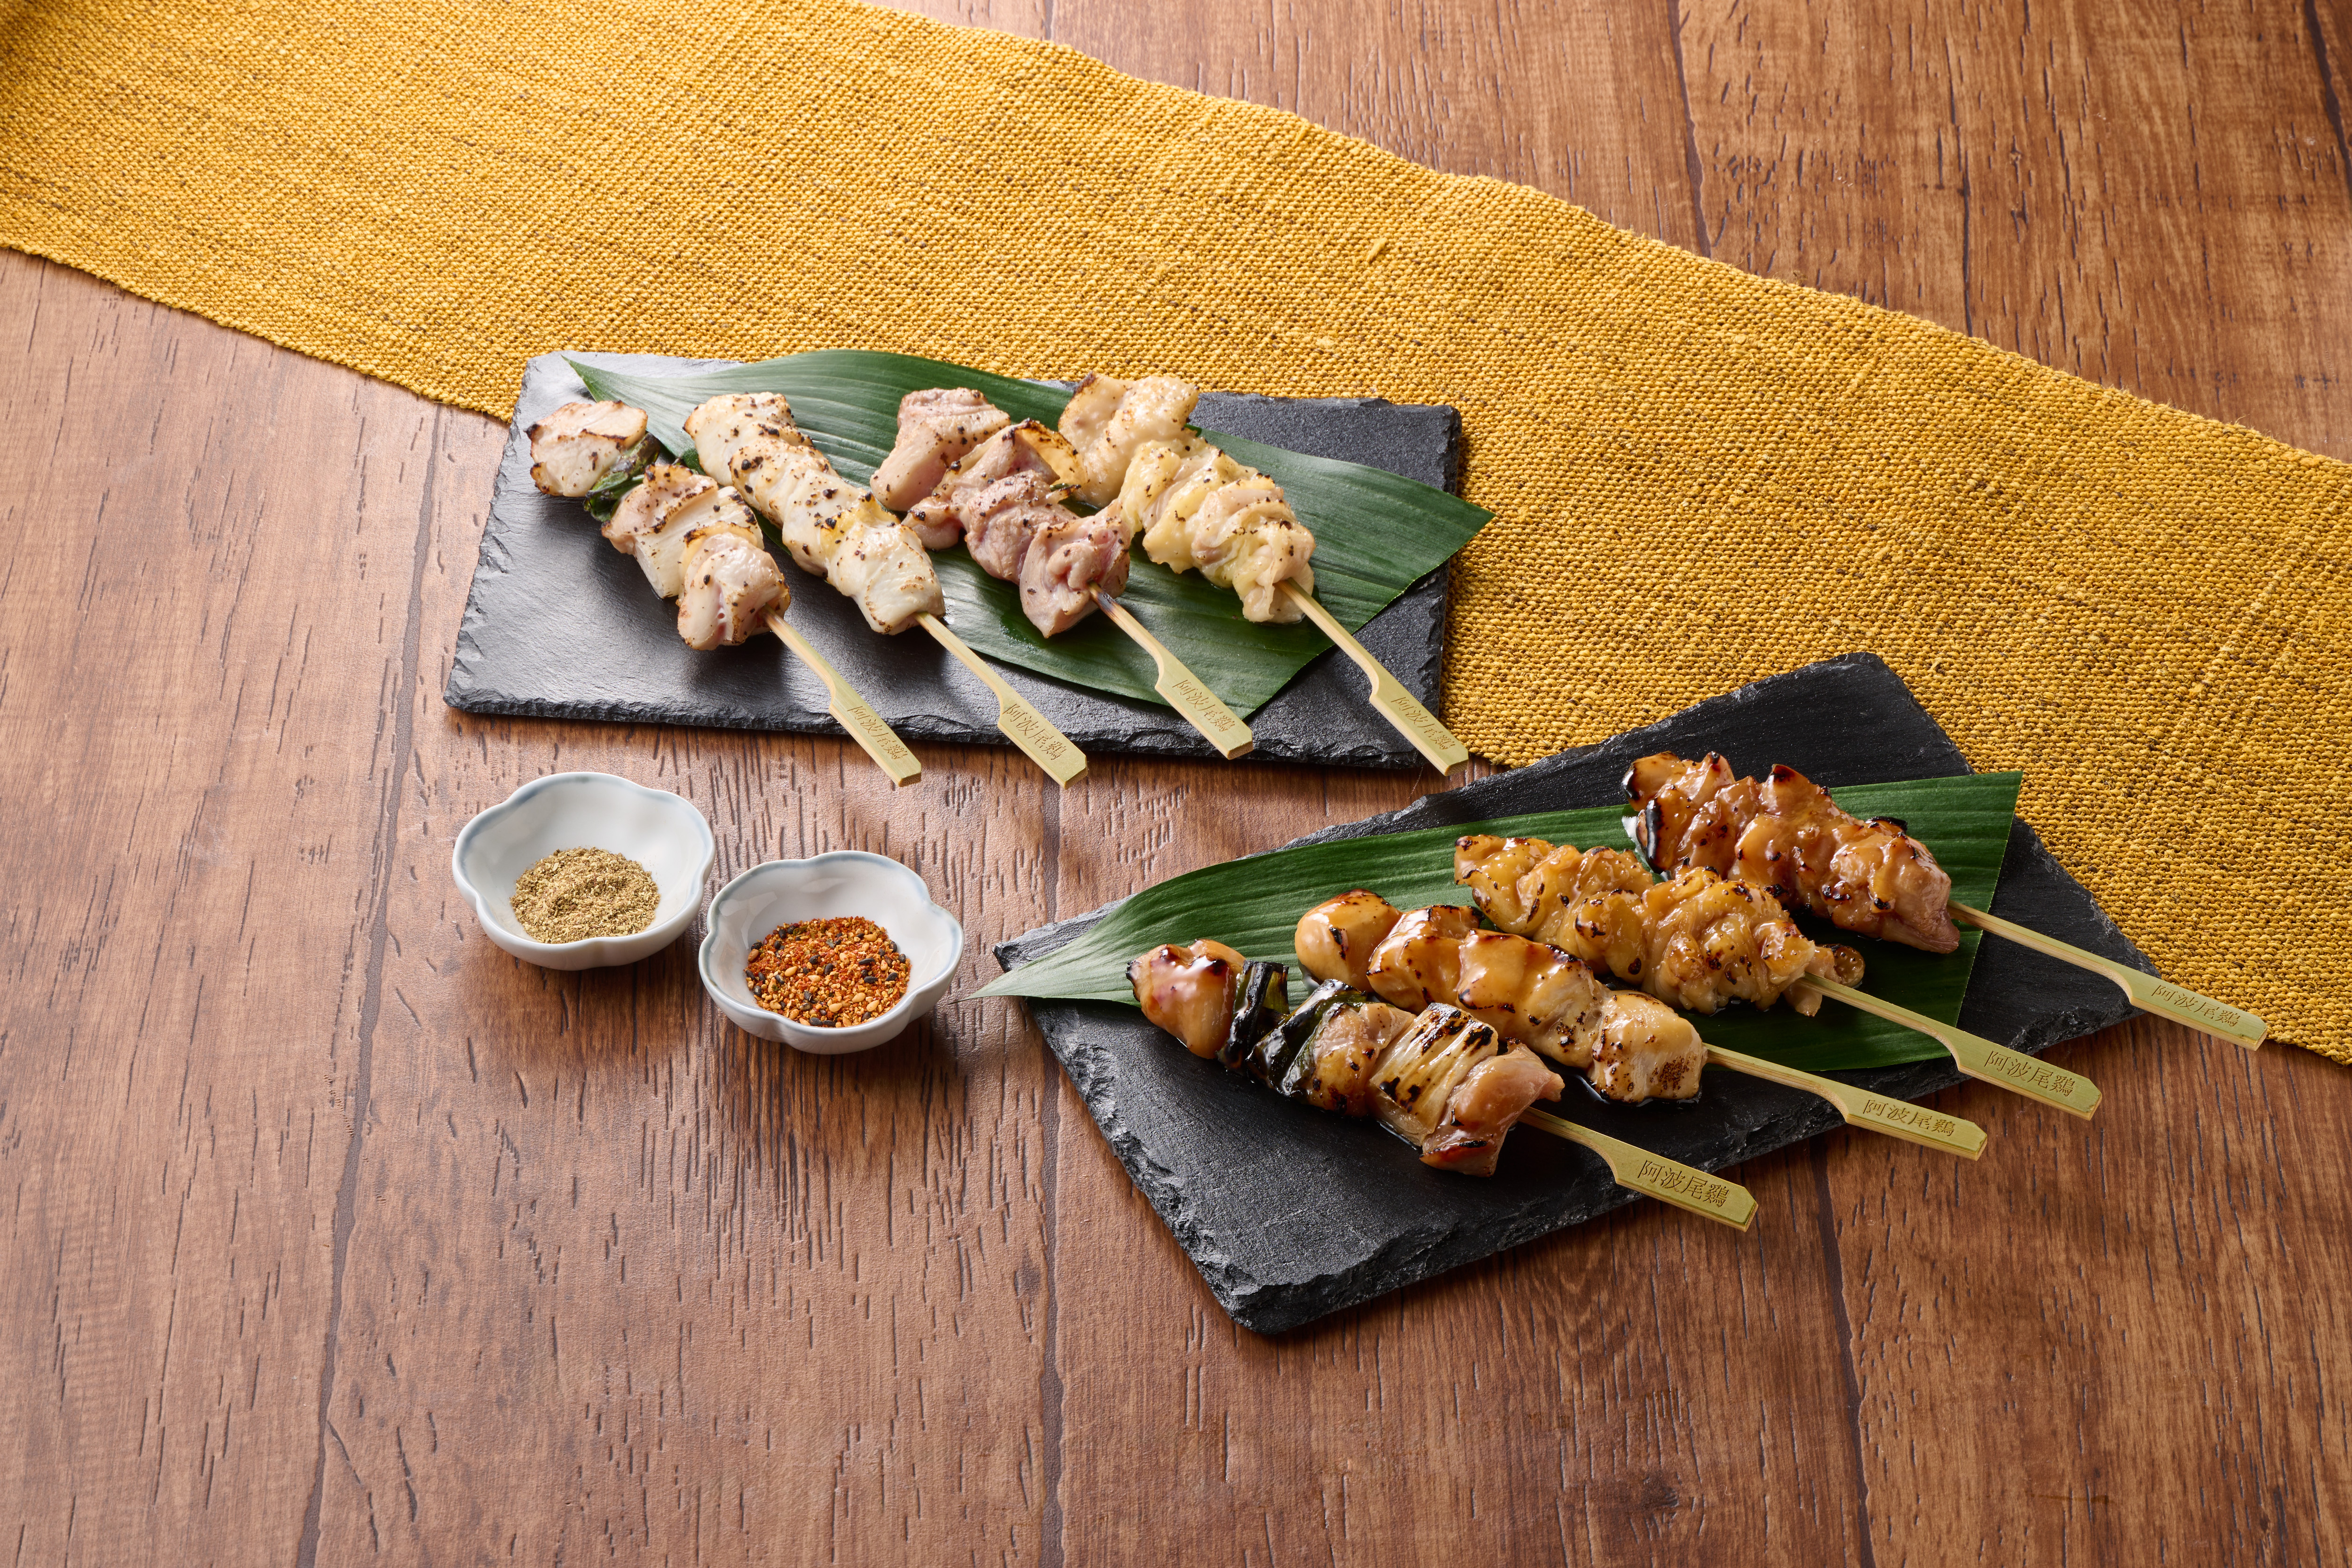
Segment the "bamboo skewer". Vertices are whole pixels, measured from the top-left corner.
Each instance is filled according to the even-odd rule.
[[[925,612],[917,618],[928,633],[984,683],[999,700],[998,729],[1056,783],[1065,786],[1085,773],[1088,763],[1084,754],[1027,700],[1014,691],[937,616]]]
[[[1747,1188],[1726,1179],[1678,1163],[1557,1116],[1531,1110],[1522,1114],[1519,1121],[1597,1152],[1607,1163],[1613,1178],[1621,1186],[1745,1232],[1749,1228],[1758,1205]]]
[[[1372,682],[1370,700],[1374,710],[1402,733],[1440,773],[1447,775],[1468,762],[1467,749],[1314,597],[1298,588],[1295,583],[1285,581],[1279,584],[1312,622],[1358,665]]]
[[[1248,726],[1115,598],[1097,588],[1095,597],[1107,616],[1153,658],[1158,674],[1153,688],[1229,761],[1252,752],[1255,739]]]
[[[1798,984],[1931,1037],[1946,1047],[1964,1074],[2088,1120],[2101,1101],[2101,1091],[2086,1078],[1999,1046],[1966,1031],[1829,980],[1809,976]]]
[[[1764,1059],[1707,1045],[1706,1060],[1715,1065],[1818,1095],[1836,1106],[1847,1123],[1976,1161],[1986,1144],[1985,1131],[1973,1122]]]
[[[2250,1051],[2259,1049],[2267,1035],[2267,1026],[2261,1017],[1975,909],[1952,900],[1948,907],[1956,920],[2106,978],[2119,986],[2135,1007],[2214,1036]]]
[[[891,780],[899,788],[920,778],[920,762],[872,708],[780,613],[770,611],[764,623],[825,685],[831,700],[827,710]]]

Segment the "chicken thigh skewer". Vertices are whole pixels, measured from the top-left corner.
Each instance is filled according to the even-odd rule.
[[[2102,1098],[2090,1080],[1852,988],[1861,977],[1861,957],[1850,949],[1819,946],[1801,934],[1770,889],[1697,866],[1657,884],[1636,858],[1609,849],[1583,850],[1538,839],[1473,835],[1456,840],[1455,880],[1469,887],[1481,912],[1501,928],[1541,939],[1678,1005],[1710,1014],[1732,1000],[1767,1008],[1785,996],[1800,1013],[1813,1014],[1825,995],[1923,1033],[1945,1047],[1964,1073],[2088,1120]]]
[[[1229,761],[1255,747],[1249,726],[1116,601],[1128,580],[1129,539],[1113,512],[1080,517],[1062,502],[1079,477],[1076,455],[1064,437],[1032,420],[1016,424],[971,388],[935,388],[908,393],[900,403],[896,446],[874,475],[877,500],[905,515],[908,528],[932,551],[965,542],[974,562],[991,574],[1018,585],[1024,613],[1044,637],[1060,636],[1098,609],[1155,660],[1155,689]]]
[[[677,464],[653,461],[645,413],[617,403],[575,403],[563,405],[530,430],[533,481],[543,493],[585,500],[635,478],[635,484],[620,497],[601,531],[615,548],[636,558],[658,594],[679,601],[679,635],[698,650],[740,644],[764,625],[818,677],[829,693],[828,711],[894,783],[902,787],[920,777],[919,761],[863,698],[783,617],[791,593],[739,492]]]
[[[773,524],[794,562],[853,600],[872,629],[891,636],[919,625],[987,686],[998,700],[997,728],[1058,784],[1066,785],[1086,772],[1086,757],[1027,700],[1017,694],[944,624],[944,598],[922,540],[866,491],[839,474],[794,424],[787,400],[778,393],[728,394],[699,405],[683,422],[704,471],[727,477],[752,507]]]
[[[2134,1006],[2254,1050],[2266,1038],[2267,1025],[2258,1016],[1951,900],[1949,877],[1898,820],[1859,820],[1837,806],[1829,792],[1790,767],[1775,766],[1765,780],[1735,777],[1728,762],[1713,752],[1696,763],[1664,752],[1636,760],[1625,777],[1635,841],[1657,869],[1699,866],[1738,873],[1848,929],[1945,953],[1958,944],[1956,920],[2106,978],[2120,988]]]
[[[1287,1005],[1286,965],[1247,962],[1230,947],[1206,940],[1151,949],[1129,964],[1129,977],[1147,1018],[1180,1038],[1195,1056],[1213,1058],[1290,1099],[1343,1114],[1371,1117],[1419,1151],[1423,1163],[1468,1174],[1491,1174],[1511,1126],[1524,1123],[1601,1152],[1619,1184],[1745,1231],[1752,1220],[1756,1202],[1746,1188],[1530,1108],[1538,1101],[1558,1098],[1563,1082],[1526,1044],[1507,1044],[1494,1025],[1450,1004],[1430,1003],[1411,1014],[1331,978],[1318,984],[1295,1011]]]
[[[1310,974],[1354,976],[1388,1001],[1403,1005],[1418,994],[1453,1003],[1564,1067],[1583,1071],[1604,1098],[1631,1100],[1696,1096],[1704,1063],[1811,1092],[1833,1105],[1848,1123],[1976,1160],[1981,1154],[1986,1134],[1971,1122],[1705,1043],[1688,1022],[1652,995],[1608,990],[1587,962],[1546,942],[1507,931],[1476,930],[1474,912],[1457,906],[1438,906],[1406,913],[1360,889],[1318,905],[1300,921],[1296,947]]]
[[[1129,382],[1091,374],[1081,382],[1059,419],[1059,431],[1077,455],[1077,494],[1118,518],[1129,539],[1139,534],[1149,558],[1179,573],[1194,570],[1241,596],[1244,616],[1255,622],[1289,623],[1307,617],[1361,668],[1371,682],[1370,703],[1443,773],[1467,763],[1467,749],[1313,596],[1313,534],[1297,520],[1278,485],[1186,428],[1200,389],[1175,377],[1153,376]]]

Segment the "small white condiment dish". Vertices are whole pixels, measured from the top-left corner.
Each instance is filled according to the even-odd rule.
[[[708,823],[697,808],[676,795],[601,773],[571,773],[540,777],[473,818],[457,837],[452,855],[452,876],[471,904],[488,939],[504,951],[544,968],[566,971],[634,963],[668,946],[688,929],[698,911],[703,885],[715,861],[715,844]],[[547,855],[569,847],[598,847],[636,861],[652,877],[661,894],[653,923],[638,933],[551,944],[530,939],[514,915],[510,902],[517,879]]]
[[[711,999],[745,1032],[814,1054],[852,1054],[888,1043],[933,1009],[950,983],[962,956],[963,934],[960,922],[934,901],[919,875],[884,856],[840,850],[807,859],[771,861],[748,869],[731,880],[712,899],[698,957],[700,978]],[[751,950],[779,926],[806,920],[861,915],[884,927],[909,963],[908,990],[897,1006],[865,1024],[843,1027],[812,1026],[761,1007],[752,997],[743,973]]]

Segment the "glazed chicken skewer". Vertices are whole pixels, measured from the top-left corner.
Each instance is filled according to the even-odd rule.
[[[855,603],[873,631],[894,636],[918,625],[984,683],[998,700],[997,728],[1058,784],[1066,785],[1086,772],[1085,755],[945,626],[943,595],[923,541],[879,503],[870,491],[841,476],[793,422],[788,400],[777,393],[722,395],[699,405],[682,422],[704,471],[727,477],[752,508],[772,523],[796,564],[824,580]]]
[[[1099,609],[1155,660],[1155,689],[1229,761],[1255,746],[1248,726],[1116,600],[1127,583],[1129,539],[1112,512],[1081,517],[1063,503],[1078,479],[1077,455],[1062,436],[1034,420],[1016,423],[971,388],[949,387],[912,391],[900,401],[896,445],[874,474],[874,493],[885,507],[905,513],[907,525],[933,552],[964,542],[974,562],[992,575],[1018,585],[1024,615],[1047,638],[1067,631]]]
[[[1286,965],[1246,960],[1224,944],[1205,940],[1152,949],[1129,964],[1129,977],[1147,1018],[1181,1039],[1192,1053],[1247,1074],[1283,1096],[1342,1114],[1372,1117],[1416,1149],[1426,1164],[1467,1174],[1493,1174],[1506,1135],[1521,1121],[1601,1152],[1620,1184],[1743,1230],[1752,1222],[1755,1201],[1744,1187],[1530,1108],[1538,1101],[1558,1098],[1563,1082],[1526,1044],[1507,1044],[1492,1024],[1454,1005],[1433,1002],[1410,1013],[1331,978],[1317,985],[1296,1010],[1288,1005]]]
[[[1057,425],[1077,458],[1076,494],[1117,518],[1129,539],[1139,536],[1149,559],[1179,573],[1198,570],[1210,581],[1239,595],[1246,619],[1265,624],[1311,619],[1370,679],[1370,704],[1443,773],[1467,763],[1467,749],[1314,597],[1313,534],[1298,521],[1279,486],[1187,428],[1200,389],[1175,377],[1151,376],[1130,382],[1091,374],[1079,384]]]
[[[1709,1014],[1736,1000],[1766,1009],[1785,997],[1797,1011],[1811,1016],[1825,995],[1929,1036],[1948,1050],[1964,1073],[2086,1119],[2095,1111],[2101,1093],[2088,1079],[1852,988],[1861,977],[1861,957],[1851,949],[1816,945],[1800,932],[1770,889],[1696,865],[1660,883],[1637,857],[1604,848],[1587,850],[1538,839],[1473,835],[1456,841],[1455,880],[1469,887],[1481,911],[1496,926],[1549,942],[1681,1007]]]
[[[1701,866],[1746,877],[1846,929],[1947,953],[1958,945],[1955,920],[2101,975],[2120,987],[2133,1005],[2252,1050],[2266,1038],[2267,1025],[2252,1015],[1951,900],[1949,876],[1895,818],[1857,819],[1839,807],[1827,791],[1793,769],[1775,765],[1766,779],[1736,777],[1727,760],[1713,752],[1697,762],[1664,752],[1636,760],[1625,777],[1635,841],[1659,871]]]
[[[1581,1071],[1603,1098],[1623,1100],[1696,1096],[1703,1064],[1715,1065],[1804,1090],[1829,1101],[1849,1123],[1974,1159],[1981,1153],[1986,1135],[1974,1124],[1706,1043],[1687,1020],[1653,995],[1606,989],[1591,963],[1552,943],[1511,931],[1478,930],[1473,911],[1455,905],[1402,912],[1374,894],[1360,889],[1324,902],[1301,920],[1296,947],[1310,974],[1348,977],[1400,1005],[1422,995],[1460,1006],[1565,1068]]]
[[[566,403],[529,430],[534,483],[544,494],[602,501],[621,491],[601,531],[615,548],[635,557],[658,594],[679,601],[678,630],[688,646],[704,650],[743,643],[764,625],[825,684],[829,712],[898,787],[920,778],[919,762],[866,700],[783,617],[791,593],[740,493],[678,464],[655,460],[645,413],[616,402]]]

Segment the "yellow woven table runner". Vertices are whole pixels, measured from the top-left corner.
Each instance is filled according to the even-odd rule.
[[[1886,658],[1980,767],[2025,770],[2024,815],[2171,978],[2264,1014],[2280,1037],[2352,1061],[2352,823],[2343,795],[2352,716],[2352,468],[2055,373],[1910,318],[1701,261],[1523,187],[1433,174],[1291,116],[1132,80],[1063,48],[815,0],[734,8],[530,0],[489,8],[430,0],[268,5],[180,0],[27,0],[0,11],[0,241],[439,399],[503,416],[527,356],[563,345],[746,357],[842,344],[922,353],[1019,374],[1169,369],[1223,389],[1452,402],[1470,432],[1469,494],[1498,519],[1459,561],[1445,714],[1474,750],[1515,763],[1624,729],[1752,679],[1853,648]]]

